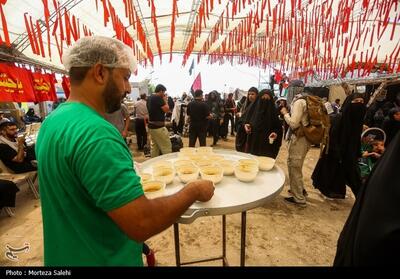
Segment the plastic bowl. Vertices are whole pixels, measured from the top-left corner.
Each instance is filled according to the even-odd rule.
[[[254,181],[258,173],[258,166],[250,165],[242,165],[238,164],[240,165],[235,166],[234,171],[236,178],[240,181],[245,182],[249,182]]]
[[[259,169],[263,171],[267,171],[271,170],[274,167],[275,161],[276,160],[270,157],[260,156],[256,158],[258,159],[259,165]]]
[[[175,171],[174,168],[170,167],[159,166],[157,167],[153,167],[153,177],[155,180],[159,180],[165,182],[166,184],[170,184],[173,180],[175,175]]]
[[[213,166],[207,166],[200,168],[200,172],[202,179],[209,180],[216,184],[222,181],[223,175],[223,171],[222,167],[215,165]]]
[[[152,199],[164,196],[164,195],[166,184],[165,182],[158,180],[150,180],[146,182],[145,182],[142,184],[145,196],[150,199]]]
[[[224,156],[215,154],[210,154],[212,155],[207,155],[207,159],[212,161],[217,162],[224,160]]]
[[[223,171],[223,175],[227,176],[235,174],[234,173],[234,162],[230,160],[220,160],[222,161],[218,161],[218,165],[220,165],[222,167]]]
[[[241,159],[238,161],[238,165],[249,166],[255,166],[258,170],[259,164],[259,162],[255,159]]]
[[[197,153],[205,154],[209,154],[213,153],[213,151],[212,147],[202,146],[197,148]]]
[[[182,166],[192,165],[192,161],[188,159],[184,159],[180,158],[178,159],[174,162],[174,166],[176,170],[177,169]]]
[[[180,149],[179,152],[183,154],[195,154],[196,152],[196,148],[192,147],[184,147]]]
[[[190,181],[195,180],[198,178],[199,172],[199,168],[192,164],[190,165],[180,166],[177,170],[177,174],[181,182],[186,183],[187,183]]]
[[[193,163],[197,166],[201,168],[202,167],[210,166],[215,165],[215,162],[208,159],[201,159],[197,161],[193,161]]]
[[[141,179],[142,184],[143,183],[144,183],[148,181],[152,180],[152,175],[148,173],[142,173],[139,175]]]

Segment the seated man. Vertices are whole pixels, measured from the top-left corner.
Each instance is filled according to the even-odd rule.
[[[20,173],[37,170],[37,168],[32,165],[31,161],[36,159],[34,150],[34,146],[27,147],[25,143],[25,136],[18,137],[18,129],[16,124],[12,122],[5,122],[0,125],[0,160],[10,169],[16,173]]]

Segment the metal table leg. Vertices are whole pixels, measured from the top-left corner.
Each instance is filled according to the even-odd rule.
[[[222,257],[223,265],[224,267],[228,265],[226,255],[226,215],[222,215]]]
[[[177,267],[179,267],[181,266],[180,255],[180,250],[179,233],[179,227],[178,223],[174,223],[174,235],[175,249],[176,263]]]
[[[241,267],[245,266],[245,258],[246,234],[246,211],[245,211],[241,213],[241,244],[240,261],[240,265]]]
[[[179,230],[179,224],[174,222],[174,231],[175,251],[176,263],[177,267],[184,265],[192,264],[196,263],[213,261],[218,260],[222,260],[223,266],[227,266],[229,265],[227,261],[226,254],[226,215],[222,215],[222,256],[213,258],[204,259],[188,262],[182,263],[180,257],[180,253]],[[245,256],[246,234],[246,212],[241,212],[241,236],[240,259],[240,266],[245,266]]]

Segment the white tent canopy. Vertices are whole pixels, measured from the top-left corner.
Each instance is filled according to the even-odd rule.
[[[324,78],[345,74],[349,70],[360,69],[358,75],[367,75],[377,67],[390,72],[399,72],[400,32],[400,8],[397,0],[245,0],[70,0],[8,0],[2,5],[4,19],[1,25],[0,37],[6,42],[5,23],[8,30],[11,47],[21,52],[28,57],[63,69],[59,53],[75,40],[87,33],[116,37],[130,45],[139,61],[144,64],[152,64],[153,56],[161,54],[163,63],[168,63],[170,52],[184,54],[183,64],[187,62],[190,54],[207,55],[210,63],[231,61],[237,63],[245,63],[262,67],[271,66],[294,72],[318,75]],[[44,2],[47,4],[49,14],[46,18]],[[50,52],[48,46],[47,27],[49,28]],[[28,22],[26,25],[24,14]]]

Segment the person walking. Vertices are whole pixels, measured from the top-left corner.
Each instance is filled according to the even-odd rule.
[[[165,86],[161,84],[158,84],[155,89],[155,91],[148,99],[147,103],[147,107],[149,114],[149,121],[148,125],[149,133],[151,137],[151,157],[156,157],[160,155],[164,155],[172,152],[172,145],[169,136],[168,130],[165,126],[165,114],[170,111],[167,96],[164,94],[167,90]]]
[[[189,147],[195,147],[196,142],[198,137],[200,146],[206,146],[206,141],[207,125],[208,121],[211,117],[209,108],[203,99],[203,90],[196,90],[194,93],[194,100],[188,104],[187,110],[187,114],[189,117]]]
[[[287,124],[289,125],[290,129],[288,137],[289,141],[288,148],[288,161],[287,159],[289,178],[290,192],[293,196],[284,198],[285,201],[302,207],[306,207],[306,201],[302,170],[304,160],[310,148],[310,143],[305,136],[297,132],[301,125],[306,126],[309,124],[309,120],[307,112],[307,103],[303,96],[305,91],[299,91],[300,93],[295,96],[292,102],[290,115],[286,107],[282,107],[281,111]]]

